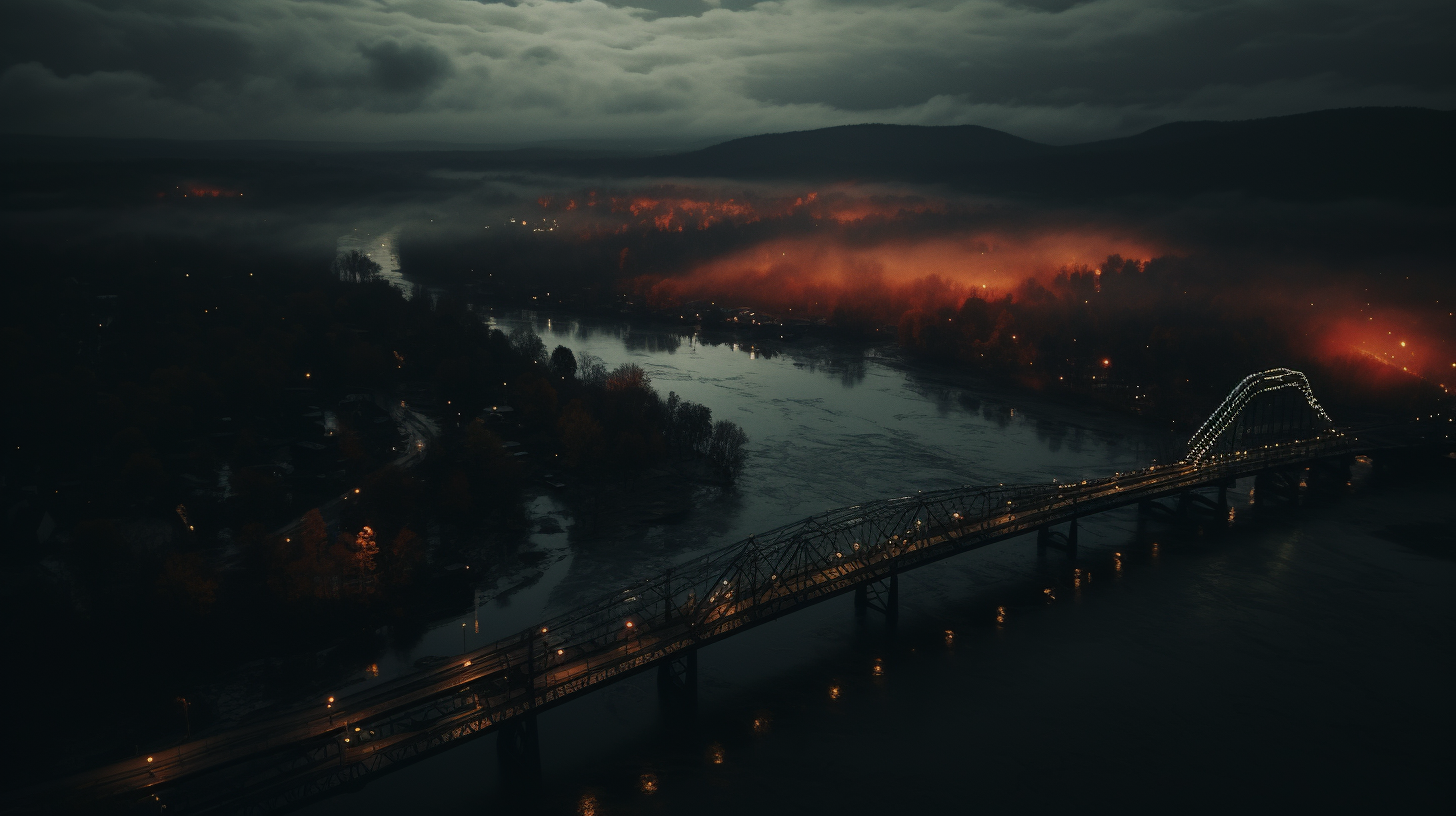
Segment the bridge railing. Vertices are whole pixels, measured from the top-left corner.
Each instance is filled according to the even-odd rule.
[[[919,548],[926,539],[944,540],[1004,528],[1026,511],[1045,513],[1082,502],[1109,485],[1124,490],[1170,478],[1214,478],[1229,471],[1338,451],[1348,444],[1344,437],[1336,433],[1315,439],[1208,457],[1204,463],[1179,463],[1074,483],[955,488],[837,509],[748,538],[590,602],[478,651],[512,655],[512,663],[541,676],[564,664],[585,663],[592,672],[621,660],[638,648],[657,648],[659,636],[710,637],[719,627],[768,602],[779,602],[821,591],[827,582],[851,578],[857,581],[873,570]]]

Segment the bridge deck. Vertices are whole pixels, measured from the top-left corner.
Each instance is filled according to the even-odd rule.
[[[543,710],[692,649],[899,572],[1061,522],[1239,477],[1379,447],[1334,433],[1324,438],[1213,458],[1199,464],[1184,462],[1075,484],[1017,485],[943,491],[833,511],[740,543],[463,656],[445,665],[336,701],[331,720],[322,702],[154,754],[100,768],[64,781],[62,790],[47,791],[47,802],[80,803],[162,797],[171,812],[228,809],[263,812],[302,803],[343,785],[359,782],[530,713]]]

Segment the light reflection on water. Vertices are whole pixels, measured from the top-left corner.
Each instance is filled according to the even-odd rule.
[[[786,346],[772,354],[745,354],[730,343],[709,344],[698,334],[643,330],[621,322],[595,322],[519,312],[488,317],[488,322],[506,331],[526,325],[539,333],[549,349],[560,345],[601,358],[609,368],[629,361],[645,368],[662,397],[670,391],[711,408],[714,418],[736,421],[751,437],[749,460],[739,486],[740,504],[734,516],[714,518],[715,533],[701,543],[704,548],[719,545],[828,509],[878,498],[964,485],[1082,479],[1146,465],[1162,437],[1118,420],[1094,427],[1072,409],[1046,404],[1024,394],[1009,395],[908,367],[887,350],[825,343]]]
[[[400,269],[398,250],[399,227],[381,229],[374,227],[359,227],[338,238],[336,244],[336,252],[341,254],[354,250],[358,250],[381,266],[380,276],[402,291],[406,297],[411,297],[414,287],[405,278]]]
[[[925,778],[973,775],[1004,809],[1040,784],[1042,746],[1019,745],[1024,734],[1055,727],[1073,703],[1122,698],[1128,688],[1139,688],[1138,705],[1093,707],[1088,746],[1076,763],[1116,773],[1096,758],[1132,755],[1159,770],[1164,796],[1190,786],[1186,763],[1162,764],[1168,719],[1184,705],[1216,712],[1201,728],[1229,731],[1248,752],[1289,738],[1249,742],[1244,733],[1287,711],[1295,722],[1382,680],[1349,660],[1349,639],[1328,627],[1333,616],[1381,631],[1381,644],[1403,637],[1413,643],[1451,643],[1449,617],[1396,614],[1392,587],[1372,585],[1365,558],[1339,554],[1371,546],[1346,523],[1329,522],[1313,548],[1314,534],[1238,532],[1259,519],[1258,511],[1239,512],[1229,540],[1190,541],[1153,526],[1145,538],[1134,508],[1083,520],[1078,562],[1055,555],[1039,562],[1029,541],[1013,541],[908,573],[902,578],[900,642],[886,635],[881,620],[856,619],[847,601],[825,603],[705,650],[702,659],[702,724],[680,743],[664,749],[651,676],[642,674],[541,718],[549,789],[539,812],[648,812],[641,773],[650,766],[660,785],[650,807],[716,813],[746,797],[719,799],[721,792],[764,788],[797,797],[821,794],[829,757],[903,755],[926,766]],[[1145,465],[1148,446],[1122,422],[1089,419],[1018,393],[1011,397],[926,373],[886,356],[827,345],[752,355],[694,337],[635,331],[629,325],[498,315],[497,326],[533,325],[547,343],[600,356],[610,366],[631,360],[649,370],[660,393],[675,391],[746,427],[754,447],[742,486],[727,498],[707,489],[687,517],[652,528],[632,543],[580,547],[566,535],[542,541],[558,558],[535,584],[513,597],[506,617],[490,604],[481,607],[482,644],[495,625],[507,631],[665,563],[831,507],[969,482],[1073,481]],[[488,739],[370,784],[370,794],[342,796],[317,808],[320,813],[394,813],[404,802],[476,802],[491,794],[490,774],[457,775],[451,768],[482,767],[491,760]],[[854,784],[871,798],[836,797],[837,813],[884,812],[888,788]],[[1247,688],[1248,673],[1263,679],[1253,720],[1227,688]],[[961,786],[926,786],[934,806],[954,807]],[[940,644],[938,668],[926,666],[909,645]],[[1409,575],[1435,582],[1452,572],[1439,563]],[[1383,661],[1408,662],[1424,648],[1382,652]],[[1206,763],[1237,754],[1214,743],[1202,755]],[[1053,603],[1058,587],[1074,592],[1077,604]],[[1109,567],[1116,580],[1090,582],[1092,571]],[[1377,627],[1364,620],[1401,620],[1401,627]],[[1092,773],[1065,766],[1085,787]],[[1300,568],[1271,570],[1271,558]],[[764,710],[780,715],[770,733]]]

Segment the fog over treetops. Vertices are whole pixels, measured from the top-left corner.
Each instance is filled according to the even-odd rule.
[[[1299,360],[1354,359],[1444,387],[1455,357],[1446,248],[1452,168],[1445,147],[1456,132],[1456,114],[1411,107],[1329,111],[1245,122],[1169,124],[1130,137],[1055,147],[980,127],[857,126],[751,137],[670,156],[598,150],[347,149],[339,145],[235,141],[216,143],[10,137],[4,203],[18,258],[30,253],[37,270],[79,264],[86,236],[127,270],[149,235],[229,246],[245,244],[327,260],[346,235],[389,234],[404,273],[419,282],[477,286],[488,301],[569,308],[644,307],[664,313],[702,302],[770,310],[774,316],[894,335],[929,354],[966,362],[1001,319],[993,309],[988,327],[924,334],[916,326],[959,326],[953,313],[970,298],[1026,304],[1040,297],[1037,288],[1128,268],[1136,284],[1093,291],[1120,312],[1088,317],[1142,337],[1170,325],[1227,322],[1224,340],[1248,347],[1234,368]],[[1036,364],[1006,349],[1005,366]],[[1146,360],[1150,372],[1169,361]]]

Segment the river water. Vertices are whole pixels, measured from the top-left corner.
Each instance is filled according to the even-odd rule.
[[[1434,807],[1453,754],[1449,738],[1456,714],[1446,686],[1456,663],[1456,568],[1451,551],[1451,480],[1377,486],[1362,471],[1345,499],[1254,516],[1243,484],[1231,529],[1177,532],[1123,510],[1084,520],[1076,563],[1057,552],[1040,559],[1030,538],[1013,541],[928,566],[901,579],[901,621],[893,630],[875,616],[855,618],[849,598],[836,599],[702,651],[699,712],[687,719],[660,711],[651,673],[630,679],[541,715],[544,788],[527,798],[501,799],[493,738],[477,740],[309,808],[319,814],[530,812],[581,814],[1007,812],[1126,808],[1164,812],[1407,810]],[[908,364],[888,350],[803,342],[767,349],[707,343],[695,335],[541,313],[509,313],[485,318],[502,329],[530,325],[548,344],[644,367],[661,393],[672,391],[740,424],[751,437],[749,460],[736,491],[701,488],[692,509],[603,544],[575,534],[567,508],[547,493],[535,499],[537,568],[482,583],[477,610],[433,627],[418,644],[380,662],[380,680],[405,671],[422,655],[456,655],[675,562],[829,508],[950,486],[1082,479],[1143,466],[1169,447],[1170,435],[1126,417],[1051,401]]]

